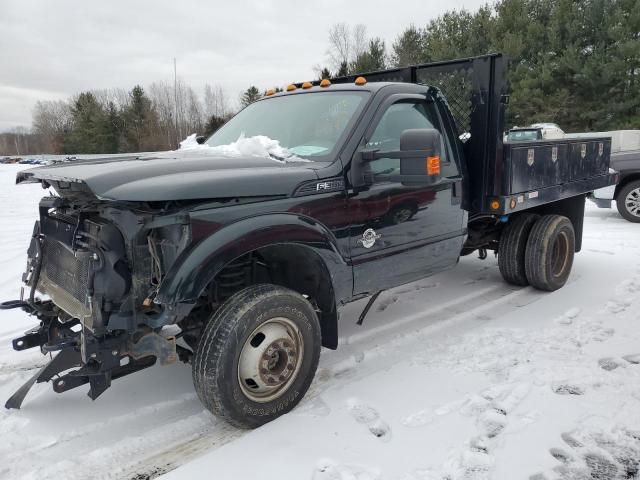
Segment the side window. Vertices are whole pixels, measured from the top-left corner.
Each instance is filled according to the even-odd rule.
[[[418,100],[411,100],[393,104],[389,107],[380,119],[378,124],[366,145],[366,148],[377,149],[382,152],[389,151],[398,151],[400,147],[400,136],[403,131],[409,129],[428,129],[437,128],[437,116],[433,106]],[[400,173],[400,159],[382,158],[370,163],[372,174],[377,175],[394,175]]]

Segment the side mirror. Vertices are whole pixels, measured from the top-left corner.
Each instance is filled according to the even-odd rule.
[[[199,144],[204,144],[206,142],[207,138],[207,137],[203,135],[198,135],[200,136],[196,136],[196,142]]]
[[[402,183],[407,185],[416,184],[434,183],[438,181],[441,175],[440,164],[441,160],[440,153],[442,142],[441,134],[436,129],[409,129],[402,132],[400,139],[400,174],[402,178]]]
[[[350,181],[353,187],[362,187],[373,183],[373,175],[368,164],[373,161],[385,158],[400,159],[400,175],[396,176],[398,181],[404,185],[411,186],[428,185],[436,183],[440,180],[440,151],[442,143],[441,133],[434,129],[407,129],[402,132],[400,138],[400,151],[381,151],[377,149],[362,149],[357,152],[351,163]]]

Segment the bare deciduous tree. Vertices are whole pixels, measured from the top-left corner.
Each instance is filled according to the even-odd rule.
[[[152,83],[148,89],[148,93],[152,103],[158,115],[158,123],[160,134],[167,149],[175,148],[177,137],[176,124],[174,118],[175,111],[174,100],[174,90],[173,85],[164,81]]]
[[[177,144],[189,134],[203,131],[206,120],[205,114],[207,106],[203,106],[194,90],[181,79],[178,79],[174,89],[174,84],[164,81],[152,83],[148,89],[148,91],[152,104],[158,115],[159,135],[166,144],[166,148],[176,148]]]
[[[71,107],[70,102],[60,101],[38,101],[34,107],[32,114],[32,123],[34,133],[41,135],[44,140],[46,150],[50,152],[56,152],[61,150],[63,139],[71,124]]]
[[[343,22],[332,25],[329,30],[329,46],[327,53],[329,62],[336,72],[343,70],[345,65],[350,65],[368,49],[368,40],[366,28],[365,24],[358,24],[352,27]]]
[[[230,111],[229,101],[223,88],[219,85],[212,86],[207,83],[204,88],[204,113],[206,118],[208,119],[213,116],[220,118],[225,118],[229,115]]]
[[[368,44],[368,38],[365,24],[358,24],[353,27],[352,34],[352,58],[348,59],[352,61],[356,59],[360,56],[367,50]]]
[[[130,104],[130,98],[129,91],[123,88],[109,88],[111,89],[92,90],[91,92],[100,104],[105,107],[112,103],[120,110],[127,108]]]
[[[327,52],[331,65],[337,70],[344,61],[348,63],[351,59],[352,51],[351,34],[349,26],[343,22],[334,24],[329,30],[329,48]]]

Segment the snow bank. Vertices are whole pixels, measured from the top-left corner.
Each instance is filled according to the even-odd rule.
[[[190,135],[180,143],[179,151],[193,151],[230,157],[247,156],[253,156],[266,157],[276,161],[287,162],[304,162],[309,161],[298,157],[288,150],[280,145],[279,141],[262,135],[247,137],[241,135],[238,140],[228,145],[214,146],[210,146],[206,144],[198,144],[195,133]]]

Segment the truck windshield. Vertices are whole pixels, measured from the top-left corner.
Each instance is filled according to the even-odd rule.
[[[541,139],[540,131],[536,129],[527,130],[522,129],[518,130],[513,130],[509,131],[508,135],[507,140],[512,142],[527,141],[533,141]]]
[[[294,155],[318,161],[328,161],[335,148],[346,134],[364,105],[368,92],[343,91],[333,92],[322,91],[274,97],[253,103],[241,111],[209,138],[206,143],[210,146],[228,145],[236,141],[241,137],[266,136],[277,141]]]

